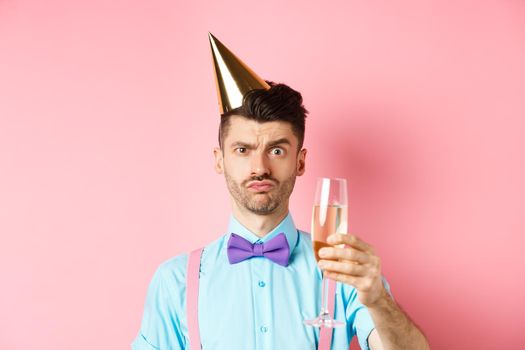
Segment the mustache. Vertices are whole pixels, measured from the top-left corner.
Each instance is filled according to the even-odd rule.
[[[277,180],[268,175],[262,175],[264,176],[260,176],[252,177],[244,182],[245,186],[248,182],[256,181],[259,181],[268,180],[272,181],[277,184],[279,183]]]

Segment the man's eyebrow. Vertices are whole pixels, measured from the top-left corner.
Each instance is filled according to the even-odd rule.
[[[279,139],[278,139],[269,143],[268,146],[271,147],[278,145],[285,144],[290,145],[291,147],[291,142],[286,138],[281,138]]]
[[[272,141],[268,144],[268,147],[273,147],[277,145],[288,144],[286,145],[291,145],[291,142],[286,138],[281,138],[276,140]],[[256,147],[255,145],[240,141],[235,141],[237,142],[232,143],[231,147],[243,147],[249,149],[255,149]]]

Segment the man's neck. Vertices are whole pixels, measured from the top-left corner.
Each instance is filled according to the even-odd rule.
[[[265,236],[270,232],[287,216],[289,211],[287,205],[283,205],[282,208],[277,208],[275,212],[271,214],[267,215],[259,215],[249,211],[244,208],[239,208],[234,202],[233,207],[233,214],[236,219],[244,226],[257,236],[261,238]]]

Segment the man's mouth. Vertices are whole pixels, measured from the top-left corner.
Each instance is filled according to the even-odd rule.
[[[274,186],[274,185],[272,182],[268,181],[255,181],[250,183],[249,182],[248,188],[253,191],[256,192],[262,192],[271,190]]]

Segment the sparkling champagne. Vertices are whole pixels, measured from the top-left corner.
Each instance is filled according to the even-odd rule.
[[[347,206],[333,205],[324,206],[316,205],[313,208],[312,223],[312,238],[316,261],[319,261],[318,252],[321,248],[332,245],[327,244],[327,238],[330,234],[337,233],[347,233]],[[343,244],[335,246],[343,247]]]
[[[311,232],[312,244],[316,260],[320,260],[318,253],[321,248],[327,246],[331,246],[326,242],[329,235],[336,233],[347,233],[347,207],[348,203],[346,178],[329,178],[323,177],[317,179],[316,189],[312,214],[312,223]],[[322,286],[320,295],[321,299],[321,308],[317,317],[313,319],[306,319],[302,321],[306,326],[333,328],[345,326],[345,322],[334,318],[329,307],[329,298],[333,296],[333,290],[329,287],[334,285],[322,272]],[[335,245],[339,248],[345,244]],[[317,274],[317,268],[315,272]]]

